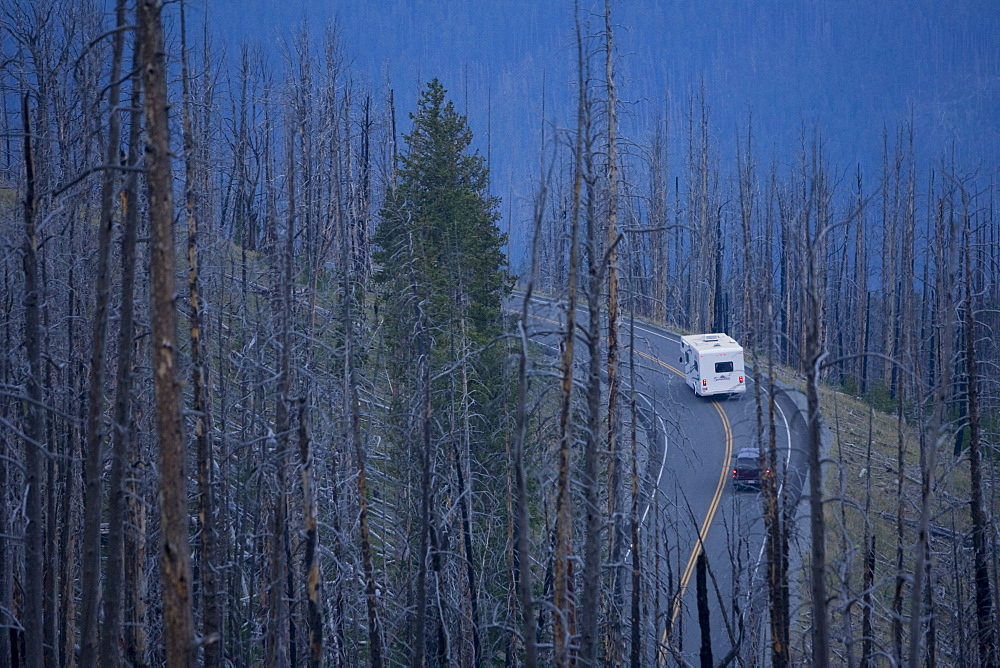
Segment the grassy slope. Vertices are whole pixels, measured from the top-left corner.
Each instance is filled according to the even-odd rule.
[[[909,583],[916,561],[916,525],[920,515],[921,444],[918,426],[874,409],[859,399],[825,387],[821,388],[821,410],[830,435],[824,477],[826,505],[828,577],[834,662],[845,662],[849,636],[855,645],[853,649],[856,660],[861,650],[861,624],[866,525],[875,542],[874,590],[873,594],[875,651],[892,654],[892,607],[896,586],[897,514],[902,497],[903,533],[903,572],[907,580],[903,595],[904,624],[908,624],[911,605]],[[968,607],[971,586],[968,500],[969,476],[967,456],[953,457],[953,440],[947,437],[937,449],[931,497],[931,559],[934,618],[937,626],[939,659],[949,656],[955,660],[963,636],[951,622],[955,606]],[[800,629],[805,636],[792,644],[805,651],[808,646],[808,610],[800,610]],[[903,446],[903,489],[899,495],[897,456],[901,435]],[[850,608],[849,631],[843,610]],[[903,642],[905,647],[909,631],[904,625]],[[993,481],[992,469],[986,470],[987,481]]]

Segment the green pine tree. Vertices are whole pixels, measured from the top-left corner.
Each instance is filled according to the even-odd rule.
[[[501,301],[509,294],[512,283],[502,249],[507,240],[497,227],[498,198],[488,196],[489,174],[483,157],[469,150],[473,135],[464,116],[458,114],[440,82],[434,78],[420,96],[417,113],[411,114],[414,129],[404,137],[407,149],[399,162],[396,186],[387,195],[373,241],[377,247],[374,257],[380,267],[374,278],[385,287],[383,305],[399,297],[416,295],[427,304],[424,324],[434,330],[447,329],[464,320],[468,337],[482,347],[502,333]],[[408,318],[411,313],[387,312],[387,319]]]
[[[392,190],[387,194],[374,238],[375,282],[380,288],[378,300],[388,376],[383,446],[386,479],[398,481],[398,487],[386,493],[406,519],[399,524],[409,529],[404,539],[410,558],[384,565],[390,591],[403,591],[409,582],[415,600],[405,602],[414,613],[409,625],[434,608],[427,596],[426,562],[419,558],[425,548],[433,553],[434,568],[457,574],[445,582],[454,590],[443,599],[465,603],[412,626],[421,630],[409,648],[398,648],[399,662],[421,662],[425,656],[444,664],[441,623],[450,626],[446,635],[466,643],[460,651],[478,656],[500,641],[496,629],[483,630],[476,609],[480,595],[493,600],[487,606],[497,607],[505,594],[504,578],[483,568],[479,555],[503,550],[495,500],[504,494],[504,477],[483,473],[503,470],[503,402],[510,399],[505,391],[502,302],[513,286],[503,249],[506,239],[497,226],[498,199],[488,195],[489,177],[484,159],[469,148],[473,137],[464,116],[457,114],[442,85],[435,79],[422,92]]]

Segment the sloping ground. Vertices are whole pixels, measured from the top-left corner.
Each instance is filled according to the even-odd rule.
[[[948,434],[935,445],[927,427],[921,444],[921,430],[908,419],[876,411],[863,401],[828,388],[821,388],[821,408],[826,428],[824,478],[826,505],[827,582],[833,663],[843,665],[859,660],[864,650],[864,612],[866,608],[865,563],[872,569],[869,597],[872,629],[870,650],[882,662],[893,656],[901,642],[903,657],[908,656],[909,626],[914,603],[911,585],[917,561],[917,533],[921,504],[921,461],[933,462],[930,507],[930,558],[925,569],[924,592],[918,611],[926,617],[924,647],[933,649],[932,663],[966,663],[974,629],[972,563],[969,503],[969,465],[967,452],[955,457],[953,434]],[[792,640],[797,661],[810,660],[810,626],[805,579],[798,577],[807,570],[808,524],[799,523],[799,531],[806,533],[793,539],[803,557],[802,571],[791,574],[803,595],[796,617],[799,637]],[[996,462],[984,462],[986,517],[995,516]],[[994,524],[994,532],[989,537],[995,579],[997,534]],[[801,379],[785,379],[801,387]]]

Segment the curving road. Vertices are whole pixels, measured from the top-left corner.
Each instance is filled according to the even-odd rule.
[[[695,397],[678,368],[679,336],[656,326],[636,322],[634,330],[635,378],[629,378],[628,349],[622,352],[624,390],[633,382],[643,413],[647,502],[642,513],[644,533],[653,532],[652,548],[644,556],[645,586],[660,591],[647,615],[649,636],[654,634],[659,646],[652,648],[661,663],[697,662],[702,641],[696,602],[695,574],[697,558],[703,549],[707,558],[710,640],[716,665],[728,655],[759,656],[767,629],[762,504],[758,492],[734,490],[729,479],[730,455],[741,447],[754,446],[757,420],[753,378],[746,394],[734,400]],[[784,480],[791,483],[791,498],[798,499],[800,472],[805,470],[802,450],[793,444],[803,443],[803,422],[795,403],[783,393],[778,393],[775,427]],[[565,321],[565,307],[552,300],[535,298],[530,309],[532,339],[543,346],[558,347],[558,336]],[[620,342],[629,346],[628,320],[621,324]],[[585,327],[588,314],[579,310],[576,322]],[[583,342],[578,345],[580,364],[586,365]],[[512,306],[520,309],[519,297]]]

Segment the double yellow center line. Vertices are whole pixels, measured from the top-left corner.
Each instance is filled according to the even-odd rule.
[[[663,630],[661,637],[661,645],[665,648],[668,644],[668,630],[673,627],[682,606],[682,602],[694,570],[697,559],[703,549],[703,541],[707,535],[719,506],[726,484],[733,445],[732,429],[727,416],[718,401],[711,404],[718,413],[724,432],[724,444],[725,450],[718,481],[712,500],[698,533],[696,542],[692,550],[671,603],[669,621]],[[682,377],[684,373],[652,355],[636,350],[639,355]],[[664,663],[665,658],[662,649],[658,652],[659,662]]]
[[[731,426],[727,416],[718,401],[711,404],[718,413],[724,432],[724,444],[725,450],[718,481],[712,500],[698,533],[697,539],[689,557],[677,590],[672,598],[668,625],[663,630],[661,637],[661,647],[668,647],[668,631],[675,623],[682,606],[682,602],[694,570],[697,559],[703,549],[703,542],[709,531],[722,498],[728,475],[733,446],[733,438]],[[656,357],[643,351],[635,350],[636,354],[682,377],[684,373]],[[532,314],[528,314],[533,318],[558,325],[562,324],[557,321]],[[663,664],[665,657],[662,648],[658,653],[659,661]],[[514,312],[511,308],[506,310]]]

